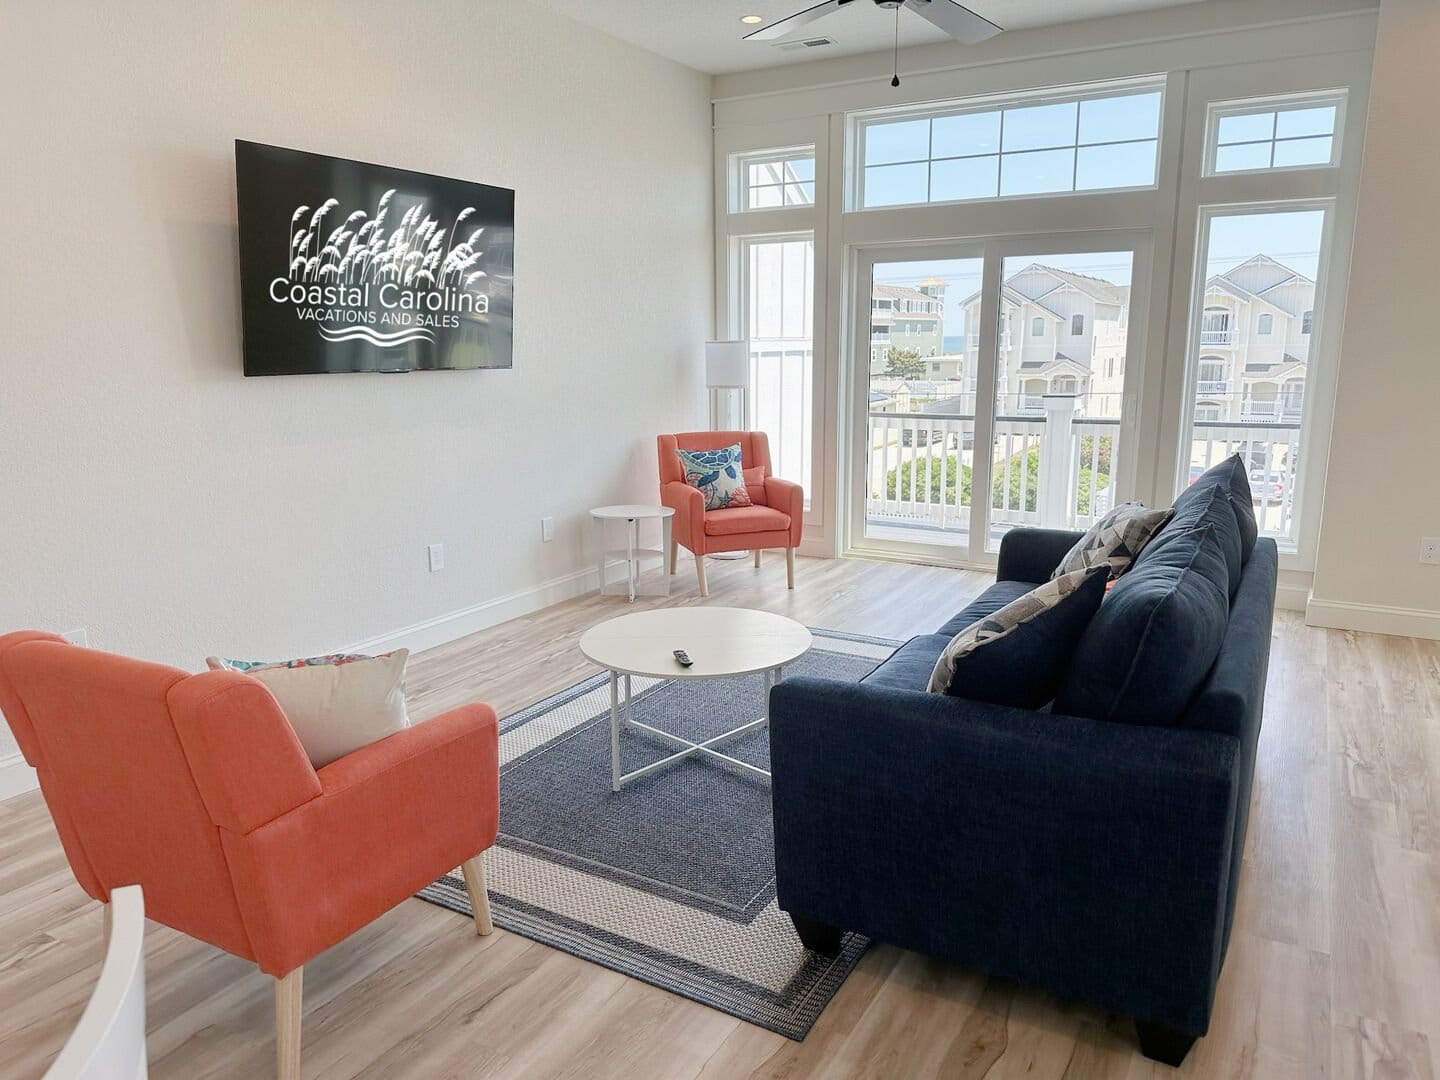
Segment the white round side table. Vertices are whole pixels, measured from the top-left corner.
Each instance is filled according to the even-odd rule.
[[[601,595],[626,595],[632,603],[638,595],[669,596],[668,553],[671,547],[673,507],[640,504],[619,504],[594,508],[590,512],[599,533],[598,564]],[[640,562],[643,556],[660,556],[662,587],[643,592],[640,585]],[[661,545],[659,549],[641,547],[640,533],[641,521],[658,520],[661,525]],[[625,547],[610,547],[606,536],[607,524],[614,521],[624,522]],[[607,565],[611,560],[624,558],[626,572],[624,584],[607,583]]]

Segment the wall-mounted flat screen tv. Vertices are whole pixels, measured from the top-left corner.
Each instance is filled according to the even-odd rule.
[[[237,140],[236,161],[244,366],[246,376],[358,372],[508,368],[512,367],[514,190]]]

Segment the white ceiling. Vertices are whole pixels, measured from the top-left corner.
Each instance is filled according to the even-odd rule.
[[[785,52],[773,43],[744,41],[742,36],[755,28],[739,23],[741,15],[761,15],[767,24],[813,5],[819,0],[535,0],[539,4],[626,41],[696,69],[713,74],[776,66],[801,61],[856,54],[892,47],[897,23],[894,14],[876,7],[870,0],[860,0],[799,30],[782,41],[830,37],[834,46]],[[1008,31],[1179,5],[1195,0],[998,0],[969,0],[967,6]],[[913,12],[902,10],[899,16],[899,47],[946,42],[950,38]]]

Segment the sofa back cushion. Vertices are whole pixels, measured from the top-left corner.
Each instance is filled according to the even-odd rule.
[[[1157,557],[1170,545],[1175,543],[1188,544],[1192,530],[1211,525],[1224,557],[1227,570],[1227,594],[1232,600],[1240,584],[1244,561],[1242,528],[1228,488],[1221,484],[1209,484],[1194,496],[1177,505],[1169,522],[1150,542],[1141,553],[1135,565],[1142,566],[1148,559]]]
[[[1212,667],[1226,632],[1229,614],[1229,570],[1221,538],[1212,523],[1175,533],[1165,545],[1150,553],[1115,585],[1080,639],[1055,699],[1055,712],[1096,719],[1150,725],[1176,725]]]
[[[1077,643],[1103,600],[1110,573],[1107,562],[1047,581],[955,634],[936,661],[928,687],[928,691],[1018,708],[1037,708],[1053,699]]]
[[[1253,498],[1244,461],[1240,454],[1236,453],[1205,472],[1174,500],[1174,520],[1183,517],[1193,501],[1207,500],[1212,489],[1219,487],[1229,495],[1240,533],[1242,566],[1249,560],[1259,533],[1254,511]]]

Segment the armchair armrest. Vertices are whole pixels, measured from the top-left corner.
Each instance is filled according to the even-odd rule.
[[[766,476],[764,486],[768,505],[789,515],[791,519],[791,547],[799,545],[803,525],[804,503],[804,493],[801,485],[773,476]]]
[[[357,930],[426,885],[492,845],[498,832],[498,739],[496,714],[488,705],[476,704],[454,710],[354,752],[318,771],[321,795],[244,836],[222,830],[222,838],[243,917],[261,969],[280,976]]]
[[[661,504],[675,509],[675,517],[672,528],[674,537],[689,550],[697,554],[704,553],[704,524],[705,502],[703,494],[695,487],[680,481],[669,481],[661,485]]]
[[[790,678],[771,691],[770,728],[778,901],[788,912],[1005,976],[1040,983],[1056,991],[1199,1034],[1205,1030],[1223,948],[1223,926],[1239,781],[1237,740],[1216,733],[1122,725],[996,706],[950,697],[809,678]]]
[[[998,559],[997,580],[1040,583],[1048,580],[1064,556],[1084,534],[1078,531],[1031,528],[1015,528],[1007,532],[1002,538]]]

